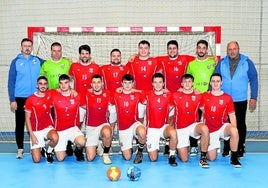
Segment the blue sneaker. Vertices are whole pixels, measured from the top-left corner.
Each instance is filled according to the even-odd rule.
[[[198,147],[191,147],[190,150],[190,156],[194,156],[198,155],[199,151]]]

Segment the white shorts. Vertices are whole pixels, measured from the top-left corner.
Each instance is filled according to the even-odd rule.
[[[36,137],[38,141],[38,143],[33,145],[31,138],[30,140],[30,148],[33,149],[45,147],[45,139],[47,139],[47,133],[48,135],[49,131],[54,130],[54,127],[52,126],[50,126],[42,130],[38,131],[33,131],[33,133]]]
[[[115,123],[117,120],[117,115],[115,105],[110,105],[108,106],[109,114],[109,122],[111,123]]]
[[[178,138],[178,142],[177,147],[178,148],[188,147],[190,145],[189,136],[194,137],[192,138],[199,139],[200,137],[200,135],[196,136],[194,134],[195,127],[199,124],[200,124],[200,122],[196,122],[192,124],[185,128],[175,130],[177,131]]]
[[[58,143],[55,147],[55,149],[54,147],[55,152],[60,151],[66,151],[67,142],[70,140],[72,142],[74,142],[75,138],[79,136],[83,136],[83,134],[80,129],[76,126],[72,127],[62,131],[58,131],[59,138]]]
[[[140,118],[144,118],[145,117],[146,109],[146,105],[141,103],[138,103],[138,117]]]
[[[138,121],[134,123],[127,129],[125,130],[119,130],[119,141],[121,148],[122,151],[132,148],[133,137],[137,138],[136,131],[137,127],[140,126],[145,126],[140,122]]]
[[[159,150],[159,146],[160,138],[166,139],[165,138],[163,134],[166,127],[170,125],[168,124],[166,124],[162,126],[162,128],[158,129],[160,128],[148,128],[147,131],[147,151],[150,152],[157,150]]]
[[[101,129],[105,126],[110,126],[110,124],[108,123],[104,123],[96,127],[88,126],[86,126],[86,139],[87,139],[86,143],[86,147],[91,146],[97,146],[99,141]]]
[[[225,137],[224,135],[224,131],[227,125],[228,127],[229,123],[225,123],[220,129],[214,132],[210,133],[210,143],[208,148],[208,152],[209,151],[220,148],[220,139],[228,140],[231,137],[229,136]]]

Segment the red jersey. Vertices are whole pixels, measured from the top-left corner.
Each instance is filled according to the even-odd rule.
[[[175,109],[174,118],[174,124],[176,129],[179,129],[187,127],[193,123],[198,122],[199,120],[198,110],[200,106],[200,104],[202,100],[202,95],[200,94],[196,94],[193,92],[189,93],[181,92],[174,92],[172,96],[172,100],[174,104]]]
[[[30,117],[32,129],[34,131],[39,131],[44,129],[51,125],[53,125],[53,122],[51,114],[51,97],[47,91],[45,94],[45,96],[39,96],[35,93],[29,97],[27,99],[25,105],[25,111],[31,113],[31,119]]]
[[[114,103],[116,107],[117,114],[118,128],[119,130],[123,130],[127,129],[134,123],[138,121],[138,103],[141,102],[142,102],[142,97],[141,93],[137,92],[129,93],[131,94],[119,93],[115,92],[114,95]]]
[[[152,78],[154,74],[155,73],[160,69],[158,65],[158,62],[156,58],[149,57],[149,58],[145,60],[142,60],[138,57],[134,57],[136,58],[132,61],[134,62],[128,62],[126,65],[126,69],[129,74],[133,75],[135,82],[135,88],[141,90],[152,90]]]
[[[195,59],[195,57],[187,55],[180,55],[176,57],[178,58],[172,59],[171,60],[169,56],[161,56],[157,57],[157,59],[159,63],[161,68],[162,68],[162,72],[166,80],[165,84],[167,89],[172,92],[176,92],[181,86],[181,78],[186,72],[188,64]]]
[[[104,84],[104,88],[109,90],[113,92],[115,92],[117,88],[122,87],[121,82],[122,84],[122,76],[126,73],[123,65],[116,65],[111,64],[107,65],[103,65],[101,68],[101,75],[103,76]]]
[[[145,94],[147,103],[146,112],[146,117],[147,127],[150,128],[161,128],[163,125],[168,123],[168,117],[170,109],[170,108],[172,105],[172,101],[171,99],[172,95],[170,92],[161,94],[162,95],[156,95],[153,90],[149,91]]]
[[[204,110],[204,121],[207,126],[208,126],[209,130],[210,133],[219,130],[224,123],[228,123],[229,122],[228,118],[228,114],[230,114],[235,113],[233,101],[230,95],[224,93],[220,95],[214,95],[210,92],[207,92],[203,94],[203,99],[201,105]]]
[[[79,126],[80,124],[79,115],[79,111],[80,99],[79,95],[75,96],[63,96],[60,92],[56,91],[54,91],[52,97],[52,103],[54,108],[55,116],[55,128],[58,132],[59,131],[65,130],[74,126]]]
[[[86,94],[86,121],[86,125],[96,127],[104,123],[107,123],[108,121],[107,114],[108,110],[108,106],[110,103],[111,97],[110,99],[110,94],[108,90],[103,90],[101,94],[98,94],[98,95],[88,91]]]
[[[91,87],[91,79],[94,74],[99,74],[100,72],[99,67],[100,66],[95,63],[90,63],[86,65],[81,64],[80,62],[75,62],[77,63],[72,63],[69,71],[69,75],[74,78],[74,89],[79,93],[81,101],[81,105],[85,105],[85,96],[87,89],[90,89]]]

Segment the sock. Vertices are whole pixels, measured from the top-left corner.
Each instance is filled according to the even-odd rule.
[[[201,150],[201,158],[206,158],[206,156],[207,152],[202,152]]]
[[[234,158],[235,157],[236,159],[237,156],[238,151],[237,153],[237,151],[233,152],[235,151],[231,151],[231,157]]]
[[[104,152],[102,153],[109,153],[110,147],[111,146],[107,147],[104,146]]]
[[[170,152],[169,156],[172,156],[173,155],[174,157],[176,150],[170,150]]]

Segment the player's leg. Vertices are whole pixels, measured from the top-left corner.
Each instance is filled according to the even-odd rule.
[[[132,149],[133,135],[133,126],[129,127],[128,129],[124,130],[119,130],[119,139],[122,155],[125,160],[127,160],[127,161],[131,159],[133,151]]]
[[[186,128],[176,129],[177,133],[178,142],[177,143],[177,148],[176,146],[177,150],[178,158],[183,162],[187,162],[189,158],[188,156],[189,156],[188,152],[189,142],[189,138],[190,132],[189,134],[189,129],[187,126]]]
[[[110,124],[106,124],[104,125],[103,125],[101,129],[100,134],[103,144],[104,151],[102,157],[104,164],[111,164],[112,162],[109,156],[109,153],[112,141],[112,134],[113,136],[112,128]]]
[[[148,128],[147,131],[147,144],[146,142],[148,154],[150,161],[154,162],[157,161],[158,157],[159,147],[160,134],[160,130],[158,129],[152,128]]]
[[[163,128],[164,128],[163,133],[164,138],[169,138],[169,145],[170,149],[169,160],[169,164],[172,166],[177,166],[177,164],[175,154],[178,141],[176,129],[172,126],[171,127],[168,123],[167,125],[164,125]]]
[[[73,127],[69,129],[69,133],[71,138],[70,140],[75,143],[76,147],[74,151],[76,158],[77,161],[82,161],[86,160],[84,158],[83,149],[86,143],[86,140],[81,130],[76,126]]]
[[[57,144],[59,139],[59,136],[56,130],[52,127],[52,126],[45,129],[47,131],[46,134],[46,139],[49,140],[48,145],[48,147],[46,151],[45,150],[45,155],[48,163],[52,163],[54,161],[53,156],[53,152],[54,148]]]
[[[135,129],[135,138],[137,138],[138,144],[137,143],[137,148],[138,148],[136,156],[134,160],[134,163],[137,164],[142,162],[143,156],[143,152],[144,146],[146,142],[146,130],[144,126],[145,125],[143,125],[139,122],[137,122],[134,129]]]

